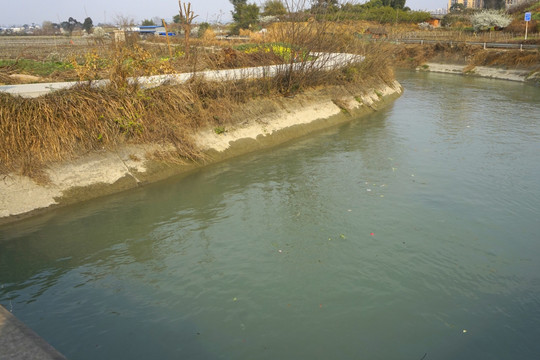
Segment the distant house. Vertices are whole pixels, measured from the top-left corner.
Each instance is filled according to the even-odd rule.
[[[165,27],[161,26],[139,26],[138,28],[138,32],[142,35],[157,35],[166,36],[165,31],[166,33]],[[168,32],[169,37],[170,36],[174,36],[177,34],[172,32]]]
[[[465,8],[482,9],[484,6],[484,0],[448,0],[448,9],[450,9],[452,5],[457,4],[462,4]],[[505,0],[506,8],[523,3],[528,0]]]
[[[448,9],[450,10],[451,6],[457,4],[461,4],[466,8],[474,8],[479,9],[483,8],[484,4],[484,0],[449,0],[448,3]]]
[[[437,28],[441,26],[441,22],[444,16],[444,14],[436,13],[431,13],[430,15],[430,19],[426,22],[433,28]]]

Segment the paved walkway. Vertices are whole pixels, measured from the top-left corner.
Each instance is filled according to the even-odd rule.
[[[165,83],[181,84],[194,77],[200,77],[212,81],[222,81],[235,80],[245,78],[256,78],[271,77],[288,70],[290,64],[233,69],[208,71],[150,76],[127,79],[131,82],[136,82],[145,88],[149,88],[159,86]],[[312,55],[317,56],[317,60],[300,63],[296,63],[292,65],[294,70],[329,69],[347,65],[353,62],[363,61],[364,57],[359,55],[342,53],[315,53]],[[32,98],[41,96],[57,90],[70,88],[80,83],[78,82],[58,82],[56,83],[44,83],[13,85],[6,85],[0,86],[0,91],[24,97]],[[106,80],[99,80],[92,82],[93,86],[105,86],[110,81]]]
[[[64,360],[67,359],[38,335],[20,321],[12,314],[0,305],[0,359],[5,360]]]

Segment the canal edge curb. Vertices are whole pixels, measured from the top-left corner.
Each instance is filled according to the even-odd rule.
[[[67,359],[36,333],[27,326],[1,305],[0,306],[0,358],[4,359],[19,360],[27,359],[40,360],[63,360]]]
[[[14,222],[46,212],[53,208],[73,204],[135,188],[142,185],[159,181],[174,176],[187,174],[197,168],[261,149],[272,147],[317,131],[351,121],[379,110],[402,94],[402,86],[396,81],[386,83],[380,80],[369,87],[355,86],[328,86],[290,98],[273,99],[279,109],[246,118],[246,128],[251,127],[248,136],[240,130],[236,137],[226,138],[227,146],[207,146],[201,143],[201,148],[207,156],[198,163],[172,163],[148,158],[150,153],[171,151],[171,146],[157,144],[131,145],[109,151],[105,150],[93,152],[72,161],[52,164],[47,171],[51,181],[47,184],[38,184],[29,178],[14,174],[9,174],[0,179],[0,225]],[[221,135],[215,133],[214,129],[207,129],[206,134],[222,140]],[[288,121],[279,124],[280,117],[288,117]],[[244,116],[250,113],[250,108],[245,113],[237,116]]]

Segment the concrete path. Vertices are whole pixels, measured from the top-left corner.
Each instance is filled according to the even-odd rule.
[[[66,358],[45,341],[8,311],[0,305],[0,359],[5,360],[65,360]]]
[[[235,80],[245,78],[256,78],[271,77],[288,70],[289,64],[266,66],[232,69],[173,74],[150,76],[135,78],[130,78],[129,81],[133,83],[137,82],[144,88],[151,88],[167,83],[180,84],[185,82],[194,77],[200,77],[212,81],[222,81]],[[317,60],[300,63],[296,63],[292,65],[294,70],[308,69],[319,69],[324,70],[344,66],[350,63],[361,61],[365,58],[359,55],[342,53],[315,53],[311,55],[317,56]],[[57,90],[70,88],[80,83],[78,82],[59,82],[55,83],[44,83],[13,85],[6,85],[0,86],[0,91],[4,92],[17,96],[32,98],[41,96]],[[99,80],[92,82],[92,86],[104,86],[110,82],[107,80]]]

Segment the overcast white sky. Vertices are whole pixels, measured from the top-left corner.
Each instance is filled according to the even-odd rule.
[[[101,22],[111,22],[120,16],[131,18],[138,22],[155,17],[170,19],[178,12],[178,0],[16,0],[1,0],[0,11],[0,25],[8,26],[34,23],[39,24],[46,20],[54,22],[60,22],[72,17],[81,22],[88,16],[92,18],[94,24]],[[195,21],[214,22],[218,20],[222,22],[230,21],[230,13],[232,6],[228,0],[192,0],[192,10],[200,16]],[[406,5],[413,9],[429,9],[446,8],[448,0],[407,0]],[[261,5],[265,0],[248,0],[249,3],[254,2]],[[366,0],[352,1],[362,3]]]

